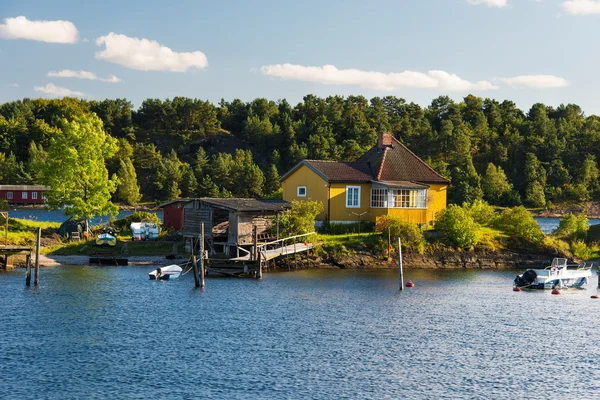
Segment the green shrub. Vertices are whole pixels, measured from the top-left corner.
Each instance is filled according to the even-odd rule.
[[[281,216],[279,224],[280,230],[280,235],[290,236],[313,232],[316,218],[324,209],[322,202],[308,200],[306,201],[293,200],[291,209],[284,211]]]
[[[582,240],[576,240],[570,243],[570,248],[572,253],[576,257],[582,260],[587,260],[593,257],[593,252],[591,248]]]
[[[374,223],[369,221],[363,221],[346,224],[325,222],[319,229],[319,233],[323,234],[336,235],[342,235],[354,233],[365,233],[374,231]]]
[[[149,212],[137,211],[130,215],[121,219],[113,221],[112,224],[115,228],[121,231],[129,230],[130,224],[133,222],[139,222],[143,220],[149,220],[155,223],[159,226],[161,225],[160,219],[155,213]]]
[[[494,207],[493,207],[486,202],[482,200],[476,200],[472,203],[467,203],[463,204],[463,208],[467,210],[475,221],[479,224],[485,226],[491,225],[496,215]]]
[[[422,246],[423,236],[421,228],[415,223],[405,221],[397,217],[387,216],[377,217],[376,230],[377,232],[381,232],[385,235],[389,228],[393,246],[398,247],[396,246],[397,238],[400,238],[404,247],[419,250]]]
[[[435,229],[446,234],[448,240],[461,248],[469,248],[477,244],[481,237],[480,226],[474,220],[469,211],[457,205],[452,204],[445,209],[436,214]]]
[[[522,239],[537,245],[542,244],[544,236],[538,224],[527,210],[522,205],[511,209],[504,210],[499,217],[495,219],[493,226],[498,229],[515,238]]]
[[[566,213],[560,220],[559,227],[552,233],[556,236],[565,238],[570,239],[575,239],[582,240],[586,238],[589,229],[587,215],[583,213],[578,216],[576,216],[570,213]]]

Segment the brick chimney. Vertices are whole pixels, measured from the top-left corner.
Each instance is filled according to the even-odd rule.
[[[380,150],[384,149],[386,147],[391,147],[392,145],[392,140],[393,136],[391,132],[380,132],[378,136],[377,148]]]

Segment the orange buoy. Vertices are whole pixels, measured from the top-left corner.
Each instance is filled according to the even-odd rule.
[[[591,298],[595,299],[599,299],[600,297],[600,296],[596,295],[592,295]]]
[[[554,295],[559,295],[561,294],[559,290],[557,289],[553,289],[551,293]]]
[[[513,291],[517,292],[521,292],[523,290],[519,287],[515,287],[514,286]]]
[[[408,287],[413,287],[416,285],[411,281],[407,281],[409,282],[406,282],[405,286]]]

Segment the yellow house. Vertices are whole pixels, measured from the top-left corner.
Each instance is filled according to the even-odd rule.
[[[345,223],[365,220],[375,222],[378,216],[387,215],[399,217],[407,221],[422,224],[433,223],[436,213],[446,207],[446,197],[449,181],[434,170],[389,133],[381,133],[378,139],[378,143],[355,162],[344,162],[303,160],[282,176],[283,199],[288,201],[297,200],[315,200],[323,203],[324,211],[316,218],[321,221],[326,220],[336,223]]]

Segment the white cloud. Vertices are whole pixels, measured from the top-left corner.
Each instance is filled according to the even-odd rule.
[[[79,34],[77,29],[74,24],[69,21],[60,20],[52,21],[29,21],[25,16],[20,16],[15,18],[5,18],[4,24],[0,24],[0,38],[9,39],[23,39],[39,41],[51,43],[73,43],[77,42]]]
[[[596,0],[570,0],[568,1],[564,1],[561,5],[569,14],[576,15],[585,15],[600,14],[600,1]]]
[[[354,69],[345,69],[341,70],[332,65],[326,65],[321,67],[286,64],[261,66],[260,70],[263,74],[284,79],[297,80],[327,84],[354,85],[377,90],[389,91],[404,88],[425,88],[449,91],[490,90],[499,88],[487,80],[473,83],[463,79],[454,74],[443,71],[433,70],[426,73],[407,71],[396,73],[388,73],[365,71]]]
[[[128,67],[134,69],[147,71],[154,70],[161,71],[184,72],[192,68],[202,69],[208,66],[208,61],[206,55],[200,51],[188,52],[176,52],[167,47],[162,45],[156,41],[150,40],[143,38],[141,39],[111,32],[107,35],[96,39],[96,44],[99,46],[105,45],[105,49],[96,53],[96,58]]]
[[[93,80],[98,80],[103,82],[114,83],[118,83],[122,81],[114,75],[111,75],[107,78],[100,78],[94,73],[82,70],[78,71],[69,70],[68,70],[57,71],[59,72],[52,71],[48,72],[47,76],[51,77],[70,78],[84,79]]]
[[[7,83],[9,84],[5,84],[8,86],[14,88],[19,88],[19,84],[17,83]]]
[[[552,75],[529,75],[525,76],[519,76],[508,78],[500,78],[499,80],[515,88],[531,88],[536,89],[559,88],[565,87],[569,85],[569,83],[566,79]]]
[[[49,83],[45,86],[38,86],[34,87],[34,91],[41,92],[54,97],[63,97],[67,96],[74,97],[83,97],[84,93],[78,91],[74,91],[67,88],[62,87],[58,87],[51,83]]]
[[[486,5],[490,7],[495,7],[499,8],[506,7],[508,2],[508,0],[467,0],[467,3],[471,5]]]

